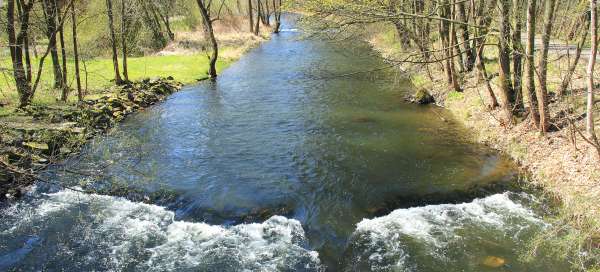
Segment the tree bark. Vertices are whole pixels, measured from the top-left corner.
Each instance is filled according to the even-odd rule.
[[[537,95],[540,118],[540,131],[543,133],[547,132],[549,128],[549,114],[547,97],[548,93],[547,86],[547,77],[548,55],[549,46],[553,25],[556,0],[545,0],[545,19],[543,35],[538,77],[540,86],[537,90]]]
[[[248,9],[249,27],[249,31],[252,33],[254,33],[254,22],[253,11],[252,0],[248,0]]]
[[[212,22],[211,16],[204,3],[203,0],[197,0],[197,4],[198,4],[203,22],[205,34],[211,46],[212,50],[211,56],[209,58],[209,67],[208,76],[212,79],[216,79],[217,77],[216,65],[218,57],[218,44],[215,37]]]
[[[460,27],[462,34],[463,50],[466,55],[466,59],[464,64],[466,72],[470,72],[473,70],[476,60],[475,52],[474,48],[471,48],[470,43],[470,33],[467,24],[462,24],[458,27]],[[462,22],[468,23],[468,18],[466,15],[465,3],[463,1],[459,1],[457,9],[458,20]]]
[[[560,88],[558,92],[558,96],[561,97],[565,95],[570,84],[574,73],[579,63],[583,49],[587,40],[590,21],[586,18],[583,18],[584,22],[582,29],[582,33],[580,35],[580,39],[577,45],[575,54],[575,58],[572,63],[570,63],[567,73],[562,80]]]
[[[62,88],[63,82],[62,70],[58,53],[57,44],[56,33],[58,32],[57,25],[57,11],[56,0],[42,0],[44,14],[46,21],[46,32],[50,49],[50,54],[52,59],[54,76],[54,88],[58,89]]]
[[[7,15],[7,33],[9,45],[9,49],[13,66],[13,74],[19,96],[19,107],[21,108],[29,105],[33,97],[33,92],[31,86],[30,79],[27,78],[27,74],[23,62],[23,40],[26,32],[28,34],[29,20],[29,15],[34,2],[30,2],[24,5],[22,14],[19,19],[21,23],[18,36],[16,33],[15,24],[15,0],[8,0],[6,5]]]
[[[510,31],[511,26],[510,23],[510,12],[511,14],[510,0],[500,0],[500,24],[499,51],[498,55],[499,67],[499,81],[501,97],[503,101],[502,107],[505,112],[508,126],[513,124],[513,112],[512,106],[514,101],[511,99],[513,91],[512,88],[510,62],[510,50],[509,42],[511,38]]]
[[[117,48],[117,44],[115,32],[114,27],[113,15],[112,0],[106,0],[108,23],[111,40],[112,53],[113,67],[115,75],[115,83],[118,85],[122,84],[122,79],[120,74],[119,67]]]
[[[590,16],[591,20],[590,24],[591,42],[591,52],[587,69],[587,99],[586,122],[586,128],[588,135],[595,144],[598,144],[598,140],[595,132],[594,115],[594,88],[595,90],[594,81],[594,70],[597,56],[598,44],[597,16],[597,4],[596,0],[590,0]],[[596,148],[600,151],[600,146],[596,146]]]
[[[80,70],[79,55],[78,49],[77,32],[77,25],[75,5],[74,2],[71,7],[72,30],[73,46],[73,50],[75,66],[75,76],[78,100],[82,102],[84,97],[81,84]]]
[[[537,128],[539,126],[540,116],[537,102],[535,82],[535,39],[537,0],[528,0],[527,13],[527,40],[525,58],[525,97],[527,98],[529,105],[529,118]]]
[[[254,33],[257,37],[258,36],[260,32],[260,28],[261,12],[261,4],[260,0],[257,0],[257,15],[255,24]]]
[[[511,99],[514,104],[514,111],[520,111],[524,109],[523,100],[522,88],[523,66],[523,60],[522,56],[524,52],[522,42],[522,29],[523,9],[522,0],[513,0],[514,30],[512,36],[513,51],[512,55],[513,67],[513,90]]]
[[[67,76],[67,60],[65,44],[64,35],[64,24],[60,23],[58,26],[59,39],[61,47],[62,67],[62,72],[61,101],[66,102],[68,98],[68,94],[69,90]],[[58,21],[62,23],[63,19],[60,11],[58,11],[57,14]]]
[[[128,54],[127,39],[128,17],[126,9],[126,0],[122,0],[121,3],[121,28],[122,58],[123,76],[125,81],[127,82],[129,81],[128,68],[127,60]]]

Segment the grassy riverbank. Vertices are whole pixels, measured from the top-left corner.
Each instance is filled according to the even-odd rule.
[[[128,69],[130,80],[135,81],[147,78],[172,77],[184,84],[192,84],[206,77],[208,69],[208,58],[207,53],[203,51],[204,38],[200,31],[183,31],[176,33],[176,39],[161,51],[145,56],[128,58]],[[260,36],[257,36],[229,27],[216,35],[220,44],[220,57],[217,63],[217,70],[220,72],[239,59],[246,52],[268,38],[270,33],[268,28],[264,28]],[[114,84],[113,80],[114,76],[112,59],[108,57],[97,57],[81,63],[81,78],[84,91],[88,100],[100,97],[107,93],[109,88]],[[40,86],[34,97],[33,104],[49,106],[65,104],[57,100],[60,95],[60,90],[53,89],[53,79],[51,58],[47,58],[40,81]],[[0,80],[0,105],[0,117],[12,115],[18,103],[18,95],[15,88],[15,84],[11,74],[6,72]],[[71,58],[67,62],[68,72],[68,81],[71,88],[75,87],[74,68],[74,62]],[[0,68],[5,68],[7,72],[11,65],[9,56],[2,56],[0,60]],[[75,91],[71,91],[67,105],[74,105],[77,101]],[[32,63],[38,63],[38,59],[33,59]],[[121,64],[122,59],[118,59]]]
[[[438,103],[448,109],[466,126],[472,131],[474,140],[483,143],[509,155],[529,174],[532,184],[541,186],[550,198],[559,200],[560,206],[558,214],[547,219],[555,226],[538,239],[538,243],[551,243],[557,257],[570,259],[575,269],[599,269],[600,251],[600,167],[600,161],[595,150],[576,131],[585,131],[585,125],[582,120],[575,122],[574,126],[569,126],[563,115],[572,107],[574,116],[584,113],[584,75],[587,58],[582,58],[571,85],[572,94],[563,99],[552,99],[551,116],[553,122],[562,129],[542,135],[527,122],[520,120],[514,127],[508,127],[501,121],[503,116],[500,109],[488,109],[488,99],[484,84],[479,81],[475,72],[468,74],[461,79],[465,87],[462,93],[450,91],[440,65],[435,64],[429,65],[432,77],[428,77],[424,67],[407,66],[403,68],[409,72],[416,89],[424,89],[434,94]],[[385,57],[392,60],[402,59],[403,54],[398,46],[399,42],[392,27],[378,26],[369,39],[373,46]],[[559,86],[566,68],[565,58],[555,53],[552,59],[558,59],[549,66],[549,87],[552,92]],[[486,55],[488,63],[495,63],[495,55],[491,50]],[[495,74],[495,65],[488,65],[489,73]],[[536,245],[532,245],[532,254],[535,254]],[[495,87],[497,77],[491,83]],[[600,109],[595,115],[600,117]]]

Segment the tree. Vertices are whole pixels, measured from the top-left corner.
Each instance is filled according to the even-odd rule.
[[[548,101],[547,78],[548,56],[549,45],[554,21],[554,17],[556,0],[545,0],[545,19],[542,40],[542,44],[538,76],[540,88],[537,88],[537,93],[538,105],[540,116],[540,123],[539,127],[541,132],[544,133],[548,131],[549,127],[549,116]]]
[[[202,19],[205,36],[209,43],[211,47],[211,54],[209,57],[209,67],[208,76],[212,79],[216,79],[217,75],[216,66],[217,61],[219,52],[218,44],[215,36],[213,27],[213,23],[216,19],[212,16],[211,7],[212,1],[200,0],[196,0],[197,4],[199,8]],[[218,9],[216,18],[219,16],[224,4],[224,1],[221,1],[220,7]]]
[[[594,112],[593,112],[595,100],[594,97],[594,69],[596,61],[597,55],[598,46],[597,11],[597,4],[596,0],[590,0],[590,22],[591,44],[591,52],[587,69],[587,97],[586,120],[586,127],[588,135],[592,141],[596,146],[600,154],[600,145],[598,145],[598,140],[595,131],[594,116]]]
[[[498,57],[499,65],[499,79],[500,91],[503,102],[502,107],[506,114],[507,124],[512,125],[513,123],[513,113],[512,108],[514,101],[511,97],[513,92],[511,79],[510,58],[510,53],[511,51],[509,43],[511,37],[510,32],[511,26],[510,22],[511,6],[510,0],[500,0],[500,28]]]
[[[75,65],[75,75],[78,100],[81,101],[83,100],[83,93],[81,84],[80,69],[78,46],[77,33],[77,19],[76,15],[75,2],[71,6],[71,15],[72,27],[73,49],[73,53]]]
[[[273,33],[279,33],[280,31],[281,24],[282,8],[282,0],[273,0],[273,14],[275,22],[275,24],[273,27]]]
[[[249,27],[249,31],[252,33],[254,33],[254,24],[253,19],[254,21],[253,14],[252,0],[248,0],[248,11]]]
[[[117,43],[114,26],[113,9],[112,4],[112,0],[106,0],[109,32],[111,40],[112,56],[114,73],[115,75],[115,83],[118,85],[122,84],[123,81],[120,74],[119,67],[117,48]]]
[[[527,40],[525,56],[525,95],[529,104],[529,117],[535,126],[539,126],[540,118],[536,95],[535,78],[535,62],[534,58],[535,48],[535,40],[536,18],[537,0],[528,0],[527,11],[527,21],[526,26],[527,36]]]
[[[42,0],[44,15],[46,22],[46,33],[51,52],[50,52],[52,60],[54,76],[54,88],[59,89],[64,88],[63,75],[58,53],[56,33],[59,31],[58,24],[58,9],[56,0]]]
[[[67,60],[65,44],[64,35],[64,28],[62,23],[60,23],[57,30],[59,35],[59,39],[61,47],[62,69],[61,92],[61,101],[66,102],[68,98],[68,94],[69,90],[67,76]],[[61,12],[57,12],[57,17],[59,22],[65,21],[62,17]],[[58,5],[55,6],[59,7]]]
[[[125,0],[121,0],[121,43],[122,55],[123,75],[125,82],[129,81],[128,68],[127,59],[128,55],[127,42],[128,25],[129,25],[128,15],[126,7],[127,1]]]
[[[33,7],[34,0],[29,0],[28,2],[21,5],[21,11],[19,14],[20,25],[18,34],[16,33],[15,18],[15,0],[8,0],[7,5],[7,33],[9,44],[9,49],[13,66],[13,75],[15,79],[18,93],[19,95],[19,107],[25,107],[31,102],[34,92],[31,86],[31,80],[27,75],[23,61],[24,44],[25,38],[28,33],[30,13]]]

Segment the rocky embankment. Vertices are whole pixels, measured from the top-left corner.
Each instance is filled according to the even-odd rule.
[[[88,139],[106,131],[130,114],[159,102],[180,89],[182,85],[170,77],[163,79],[149,79],[114,87],[105,95],[98,99],[82,101],[75,106],[30,106],[19,110],[11,116],[0,118],[0,201],[10,198],[19,197],[24,189],[36,181],[36,173],[44,169],[51,163],[62,159],[78,151]]]

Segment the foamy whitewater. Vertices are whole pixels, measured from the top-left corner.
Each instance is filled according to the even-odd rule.
[[[34,204],[18,204],[3,212],[0,217],[4,219],[0,234],[0,270],[17,265],[26,269],[61,268],[63,264],[83,270],[105,270],[166,271],[316,271],[321,269],[317,252],[305,249],[307,244],[301,224],[296,220],[275,216],[261,224],[244,224],[232,227],[215,226],[202,223],[183,222],[174,220],[174,213],[158,206],[136,203],[120,198],[81,194],[69,190],[46,195]],[[56,247],[52,250],[46,249],[42,256],[35,256],[35,248],[40,247]],[[22,246],[8,250],[4,248],[13,244]]]
[[[470,203],[458,204],[437,205],[397,210],[386,216],[373,219],[365,219],[357,225],[348,249],[353,261],[348,270],[363,270],[367,268],[374,271],[464,271],[465,264],[472,264],[470,271],[481,271],[485,258],[495,254],[509,255],[515,252],[486,252],[486,248],[504,248],[516,250],[525,243],[521,240],[548,226],[531,211],[520,203],[535,201],[532,197],[525,194],[505,193],[490,196],[482,199],[477,199]]]
[[[260,224],[245,224],[228,227],[174,220],[174,213],[158,206],[132,202],[122,198],[83,194],[70,191],[63,191],[56,193],[44,194],[27,203],[16,204],[0,213],[0,271],[16,268],[24,270],[54,270],[67,268],[72,271],[283,271],[324,271],[317,252],[310,250],[302,226],[297,220],[276,216]],[[508,256],[512,252],[488,252],[489,248],[505,249],[518,248],[524,238],[547,227],[529,208],[520,203],[536,201],[527,194],[504,193],[462,204],[437,205],[397,210],[386,216],[364,220],[358,224],[345,253],[345,270],[353,271],[481,271],[481,262],[488,255]],[[516,263],[510,271],[521,271]]]

